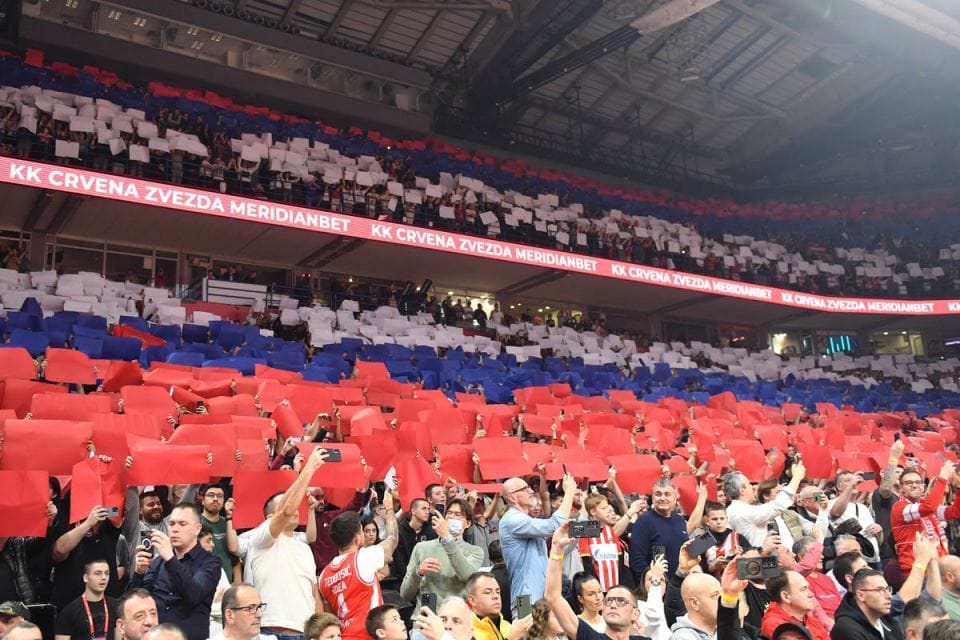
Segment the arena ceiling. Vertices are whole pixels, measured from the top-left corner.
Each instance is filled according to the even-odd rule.
[[[432,116],[437,131],[561,159],[658,184],[712,182],[743,189],[815,184],[839,189],[845,185],[940,184],[956,175],[959,131],[954,115],[960,89],[960,5],[952,0],[672,0],[48,0],[24,0],[23,19],[29,41],[68,27],[379,104],[405,112],[412,127],[423,116]],[[661,19],[678,4],[705,8],[683,19]]]

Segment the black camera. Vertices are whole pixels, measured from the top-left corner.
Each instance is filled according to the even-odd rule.
[[[754,581],[762,581],[780,575],[781,571],[777,557],[749,557],[736,559],[737,575],[738,579]]]
[[[597,520],[571,522],[569,529],[569,534],[571,538],[591,538],[598,537],[601,532],[601,523]]]

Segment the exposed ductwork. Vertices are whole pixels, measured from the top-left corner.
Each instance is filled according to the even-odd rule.
[[[647,34],[662,30],[690,17],[718,3],[721,0],[672,0],[672,1],[631,22],[631,26],[642,34]]]
[[[956,49],[960,49],[960,22],[952,17],[925,5],[916,0],[853,0],[859,4],[891,19],[927,35]]]

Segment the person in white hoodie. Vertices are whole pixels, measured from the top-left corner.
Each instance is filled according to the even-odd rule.
[[[711,575],[699,573],[693,573],[685,578],[681,587],[681,596],[687,610],[687,614],[678,618],[671,629],[670,640],[716,640],[718,604],[721,593],[721,582]]]

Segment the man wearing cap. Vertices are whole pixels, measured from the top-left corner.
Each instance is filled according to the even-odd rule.
[[[27,621],[31,621],[28,609],[22,602],[16,601],[5,601],[0,606],[0,635],[6,632],[8,628],[20,622]]]
[[[769,638],[782,637],[780,633],[786,629],[794,630],[801,634],[800,637],[816,640],[828,640],[830,635],[826,628],[811,613],[816,606],[816,599],[807,582],[797,571],[786,569],[778,576],[767,580],[767,589],[773,600],[767,609],[761,622],[761,632]]]
[[[55,640],[89,640],[93,638],[109,638],[111,626],[116,619],[117,600],[104,596],[109,582],[110,574],[108,563],[102,559],[88,562],[84,569],[83,580],[85,587],[84,593],[58,612],[55,630]]]

